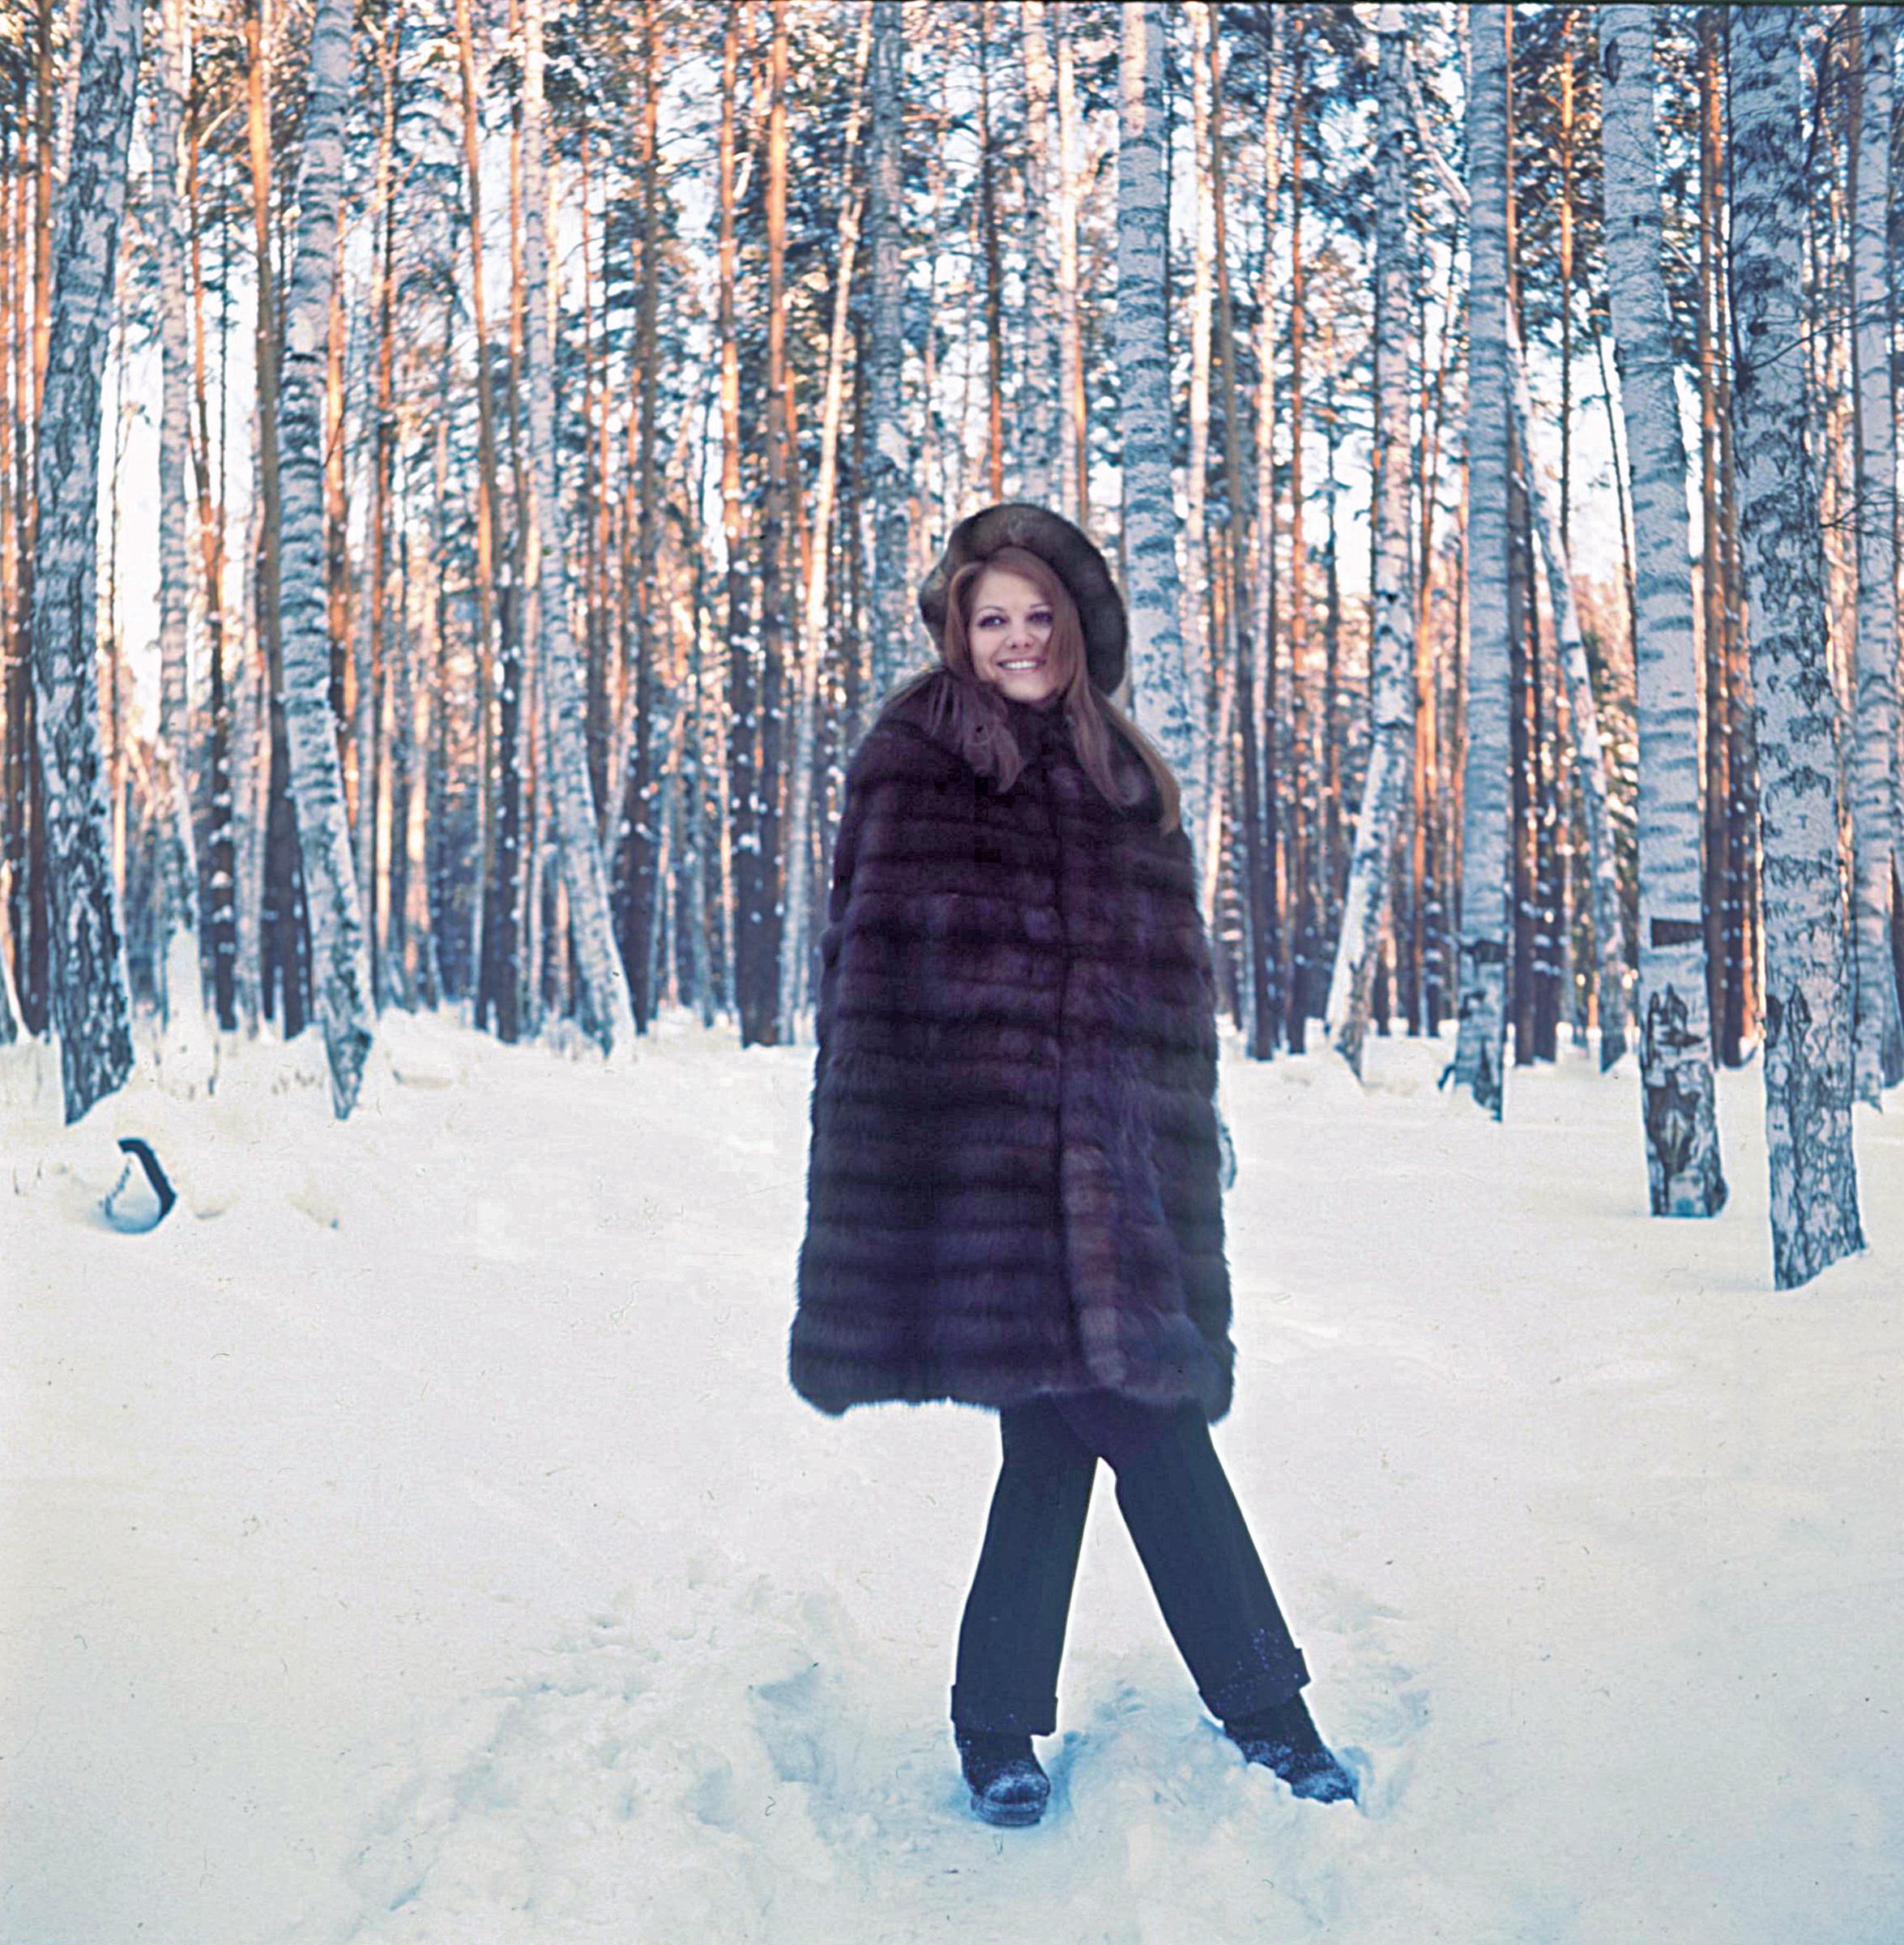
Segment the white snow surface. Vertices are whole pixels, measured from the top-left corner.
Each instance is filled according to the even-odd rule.
[[[787,1387],[783,1357],[802,1215],[811,1047],[756,1050],[672,1015],[619,1068],[548,1045],[505,1049],[446,1020],[386,1017],[359,1112],[335,1124],[316,1043],[224,1042],[213,1092],[152,1071],[67,1130],[47,1049],[1,1053],[0,1938],[11,1945],[342,1945],[1060,1941],[1064,1945],[1304,1940],[1879,1945],[1904,1921],[1904,1735],[1899,1666],[1904,1126],[1858,1110],[1868,1250],[1798,1293],[1772,1292],[1757,1071],[1721,1076],[1731,1208],[1710,1223],[1648,1219],[1634,1075],[1516,1070],[1501,1127],[1434,1087],[1447,1047],[1372,1039],[1364,1091],[1329,1054],[1256,1066],[1226,1044],[1223,1094],[1240,1166],[1227,1200],[1238,1401],[1215,1437],[1313,1674],[1312,1708],[1364,1780],[1360,1808],[1300,1802],[1221,1738],[1174,1652],[1101,1473],[1074,1605],[1044,1823],[998,1832],[971,1817],[946,1718],[955,1633],[997,1465],[994,1417],[948,1404],[818,1415]],[[152,1234],[117,1234],[98,1216],[126,1132],[152,1140],[182,1199]]]

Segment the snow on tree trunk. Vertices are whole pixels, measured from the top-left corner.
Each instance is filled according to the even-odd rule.
[[[1530,502],[1543,558],[1560,663],[1573,718],[1574,752],[1587,832],[1592,914],[1597,948],[1601,1070],[1612,1067],[1625,1050],[1626,987],[1624,936],[1603,748],[1568,555],[1560,539],[1560,498],[1546,469],[1531,460],[1534,416],[1522,346],[1511,314],[1506,323],[1513,405],[1524,452],[1530,454]],[[1451,171],[1432,141],[1412,59],[1405,71],[1411,110],[1422,148],[1449,198],[1464,214],[1471,206],[1467,189]]]
[[[33,562],[31,652],[37,744],[42,777],[51,927],[49,1020],[60,1043],[65,1118],[71,1123],[126,1079],[133,1058],[122,927],[113,875],[97,688],[96,567],[101,382],[113,315],[116,246],[126,205],[127,156],[143,19],[139,0],[86,0],[78,58],[77,135],[58,203],[47,360],[35,444],[37,523]]]
[[[1806,447],[1804,241],[1808,110],[1802,46],[1804,9],[1735,7],[1730,21],[1733,179],[1731,286],[1736,363],[1734,411],[1758,765],[1764,953],[1764,1065],[1774,1274],[1778,1288],[1795,1287],[1862,1244],[1851,1133],[1851,1022],[1843,950],[1844,911],[1838,852],[1836,703],[1827,657],[1819,509]]]
[[[1375,194],[1376,318],[1373,336],[1376,450],[1373,502],[1373,631],[1370,664],[1371,742],[1327,1007],[1327,1028],[1337,1049],[1359,1075],[1389,895],[1390,872],[1413,759],[1415,699],[1409,489],[1409,363],[1414,265],[1411,250],[1404,72],[1407,57],[1400,7],[1386,5],[1376,17],[1380,40]]]
[[[186,1015],[202,1013],[204,1002],[198,962],[196,869],[190,816],[179,814],[182,754],[190,747],[187,678],[189,584],[186,477],[191,383],[185,154],[181,138],[188,67],[186,0],[162,0],[160,80],[154,96],[154,182],[159,266],[162,371],[159,464],[159,622],[160,650],[158,766],[166,773],[170,810],[161,818],[159,842],[166,856],[155,877],[155,955],[160,969],[161,1008],[168,1026],[188,1028]],[[185,1051],[181,1046],[168,1064],[177,1070]]]
[[[313,998],[327,1050],[335,1114],[344,1119],[354,1106],[375,1024],[369,960],[330,696],[331,648],[325,556],[322,405],[344,177],[344,147],[351,78],[350,0],[319,0],[313,17],[308,92],[297,180],[298,227],[287,295],[279,427],[281,524],[279,605],[286,737],[312,952]]]
[[[904,32],[901,0],[873,0],[869,80],[871,110],[867,226],[871,276],[868,381],[867,495],[873,535],[872,689],[877,698],[899,680],[920,648],[908,571],[908,483],[911,469],[903,395],[904,335],[903,118]]]
[[[1509,718],[1508,355],[1505,129],[1508,86],[1505,9],[1497,3],[1472,8],[1472,83],[1468,109],[1468,191],[1470,202],[1468,585],[1467,737],[1463,784],[1462,895],[1458,977],[1458,1035],[1452,1077],[1497,1118],[1503,1106],[1505,1008]]]
[[[1625,1050],[1626,971],[1624,934],[1604,752],[1569,561],[1559,538],[1558,498],[1553,481],[1532,455],[1533,409],[1518,344],[1509,341],[1515,413],[1530,474],[1530,502],[1543,559],[1573,725],[1574,754],[1587,836],[1591,913],[1595,943],[1601,1070],[1611,1068]]]
[[[597,836],[585,737],[583,685],[569,616],[566,543],[557,488],[553,365],[548,274],[549,199],[545,152],[543,0],[526,0],[523,10],[523,246],[531,510],[526,569],[533,635],[538,644],[548,786],[569,900],[583,1028],[610,1058],[631,1046],[635,1029],[630,992],[615,946],[607,873]]]
[[[1863,13],[1862,96],[1856,134],[1853,280],[1856,323],[1853,345],[1858,404],[1856,704],[1853,728],[1856,1005],[1853,1077],[1858,1097],[1876,1105],[1884,1088],[1904,1078],[1904,1021],[1901,1021],[1890,934],[1893,868],[1900,808],[1897,768],[1896,447],[1891,378],[1889,289],[1886,252],[1895,21],[1892,10],[1876,7]]]
[[[1206,718],[1200,693],[1205,673],[1186,669],[1181,636],[1172,467],[1174,438],[1165,316],[1164,251],[1168,195],[1161,165],[1163,110],[1163,17],[1151,0],[1122,8],[1121,111],[1117,178],[1118,241],[1115,346],[1120,388],[1124,554],[1130,624],[1131,676],[1137,714],[1182,784],[1183,823],[1194,849],[1202,847],[1207,789],[1206,737],[1198,733]]]
[[[1044,0],[1022,0],[1019,9],[1025,93],[1025,192],[1027,215],[1031,232],[1027,244],[1027,293],[1023,311],[1025,334],[1019,447],[1020,498],[1042,507],[1052,504],[1058,443],[1059,357],[1056,248],[1053,221],[1055,122],[1052,109],[1053,76]]]
[[[1656,1215],[1712,1216],[1727,1197],[1716,1128],[1702,905],[1701,826],[1687,460],[1680,423],[1662,257],[1659,145],[1655,126],[1653,9],[1626,4],[1600,13],[1607,249],[1634,524],[1638,800],[1640,1063],[1651,1212]]]
[[[826,618],[827,571],[845,395],[846,353],[850,302],[863,204],[861,190],[851,186],[842,205],[835,260],[834,299],[822,412],[820,458],[800,608],[788,808],[779,996],[781,1043],[792,1044],[798,1013],[806,1002],[813,953],[811,853],[808,835],[811,823],[819,665]],[[859,141],[872,21],[862,15],[855,91],[843,144],[842,172],[850,183]]]

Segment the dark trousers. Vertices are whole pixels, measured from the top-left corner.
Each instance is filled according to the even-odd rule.
[[[1289,1699],[1309,1678],[1301,1653],[1291,1638],[1198,1407],[1158,1408],[1103,1391],[1042,1396],[999,1412],[1004,1458],[959,1635],[951,1715],[956,1728],[1048,1736],[1056,1729],[1057,1682],[1074,1577],[1098,1459],[1104,1458],[1115,1472],[1117,1502],[1170,1630],[1206,1705],[1228,1721]]]

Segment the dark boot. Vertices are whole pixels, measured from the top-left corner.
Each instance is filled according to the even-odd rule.
[[[1281,1778],[1297,1797],[1326,1802],[1357,1799],[1354,1779],[1321,1740],[1300,1693],[1283,1703],[1245,1718],[1225,1722],[1226,1731],[1250,1762],[1262,1763]]]
[[[955,1738],[975,1812],[982,1819],[997,1826],[1032,1825],[1040,1819],[1050,1793],[1049,1781],[1031,1750],[1030,1735],[955,1729]]]

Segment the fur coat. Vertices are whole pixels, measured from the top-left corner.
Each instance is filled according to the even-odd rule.
[[[1229,1409],[1233,1360],[1219,1172],[1214,981],[1185,836],[1157,831],[1155,790],[1133,750],[1112,733],[1113,756],[1146,785],[1134,810],[1107,802],[1073,754],[1063,709],[1007,705],[1026,767],[1001,793],[929,725],[937,674],[889,707],[851,760],[822,947],[805,1235],[789,1374],[799,1395],[830,1414],[871,1401],[947,1399],[995,1408],[1043,1393],[1107,1389],[1151,1404],[1193,1400],[1212,1421]]]

